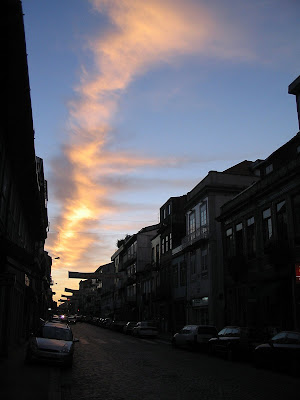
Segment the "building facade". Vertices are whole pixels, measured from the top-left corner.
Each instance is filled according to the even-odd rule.
[[[251,161],[245,161],[223,172],[210,171],[206,177],[187,194],[187,202],[185,207],[186,223],[186,235],[182,240],[180,253],[176,250],[174,255],[177,259],[181,253],[185,261],[178,260],[182,265],[174,263],[179,273],[183,276],[182,268],[186,270],[186,322],[194,324],[211,324],[221,328],[224,323],[224,310],[223,267],[222,246],[221,225],[216,219],[220,212],[221,206],[258,179],[253,173]]]

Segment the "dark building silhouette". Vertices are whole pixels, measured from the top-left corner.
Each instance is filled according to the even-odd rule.
[[[222,222],[224,256],[224,272],[225,312],[226,323],[279,329],[294,329],[299,328],[300,320],[300,283],[296,278],[296,270],[300,262],[300,132],[264,160],[259,160],[255,166],[256,175],[261,179],[221,207],[221,215],[218,220]]]
[[[9,347],[14,345],[23,340],[38,323],[39,319],[44,317],[51,300],[50,278],[51,264],[51,258],[44,250],[44,245],[47,234],[48,221],[47,212],[47,183],[44,178],[43,163],[41,158],[36,157],[34,145],[34,136],[25,37],[21,2],[16,0],[4,0],[1,4],[1,15],[2,41],[1,54],[2,58],[1,90],[2,94],[0,136],[0,348],[1,354],[7,354]]]

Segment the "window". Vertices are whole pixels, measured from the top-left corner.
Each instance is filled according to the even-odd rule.
[[[186,265],[184,261],[182,262],[180,262],[180,286],[186,286]]]
[[[235,228],[236,232],[235,231],[236,247],[236,255],[242,255],[243,253],[243,225],[242,223],[238,223]]]
[[[202,276],[207,276],[208,270],[208,253],[207,249],[203,249],[201,252],[201,270]]]
[[[136,295],[136,284],[132,284],[134,285],[127,286],[127,297],[130,298],[134,298]]]
[[[201,236],[206,236],[207,232],[208,221],[207,218],[207,202],[203,202],[200,206],[200,220]]]
[[[167,214],[170,215],[171,213],[171,204],[168,204],[167,207]]]
[[[251,259],[255,257],[256,251],[256,246],[255,227],[255,221],[254,217],[251,217],[247,219],[246,235],[247,237],[247,248],[248,258]]]
[[[165,239],[162,239],[161,251],[163,255],[164,254],[165,248]]]
[[[290,344],[298,344],[299,346],[300,342],[300,335],[298,333],[294,332],[288,332],[287,335],[286,340],[287,338],[286,342]]]
[[[169,238],[170,237],[166,236],[165,241],[165,251],[168,252],[169,250]]]
[[[191,252],[190,259],[190,264],[191,268],[190,271],[192,275],[196,273],[196,256],[195,252]]]
[[[164,208],[163,211],[163,219],[167,218],[166,217],[166,208]]]
[[[286,204],[284,200],[276,205],[276,211],[277,227],[277,231],[278,239],[281,240],[287,240],[288,236],[287,225],[287,217]]]
[[[225,237],[225,249],[226,255],[227,257],[231,257],[233,254],[233,232],[232,228],[230,228],[226,230]]]
[[[280,332],[271,339],[273,341],[271,342],[280,343],[284,343],[286,339],[286,332]]]
[[[171,251],[172,248],[172,233],[170,233],[169,236],[169,247]]]
[[[191,212],[189,215],[189,233],[191,236],[191,238],[194,238],[195,237],[196,223],[195,212]]]
[[[271,209],[269,208],[263,211],[263,237],[264,245],[266,245],[272,237],[273,231],[271,215]]]
[[[273,171],[273,164],[269,164],[265,169],[265,171],[266,175],[267,175]]]

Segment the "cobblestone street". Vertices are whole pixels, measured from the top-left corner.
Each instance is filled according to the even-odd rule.
[[[170,344],[159,339],[152,340],[135,338],[95,326],[82,323],[73,327],[74,335],[81,341],[76,344],[73,369],[67,370],[61,370],[61,396],[63,400],[103,399],[108,400],[133,400],[137,399],[154,400],[170,400],[201,399],[214,400],[218,399],[245,400],[257,400],[269,398],[276,399],[298,399],[299,380],[284,374],[265,370],[257,370],[251,364],[238,362],[231,362],[205,354],[172,348]]]

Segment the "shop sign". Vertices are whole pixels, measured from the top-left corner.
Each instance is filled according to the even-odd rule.
[[[196,307],[207,306],[208,304],[208,297],[202,297],[204,298],[194,299],[192,301],[192,307]]]

